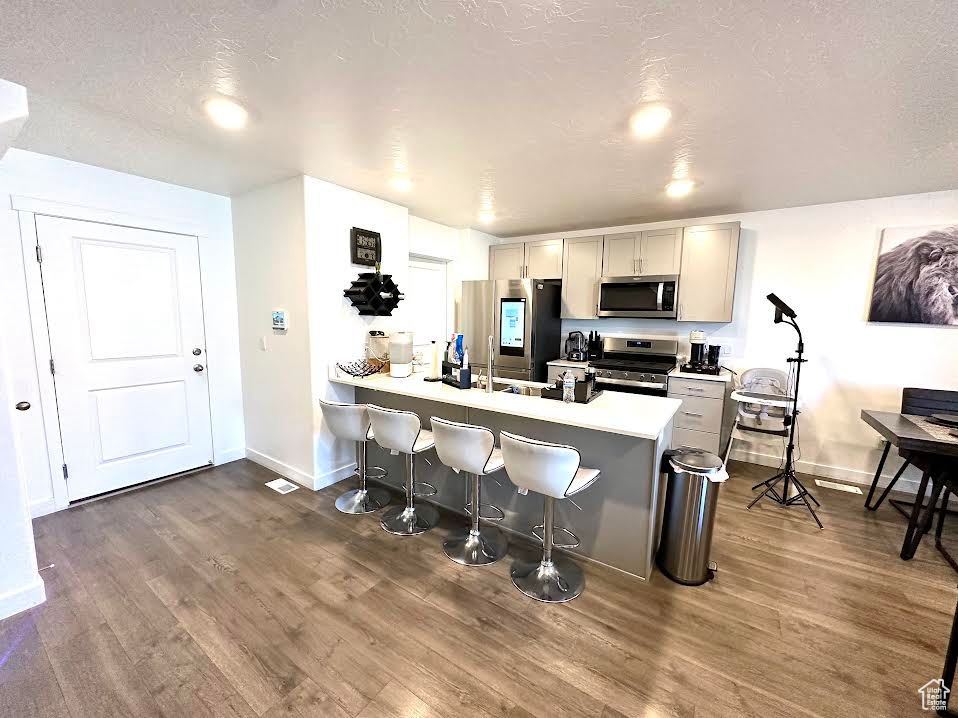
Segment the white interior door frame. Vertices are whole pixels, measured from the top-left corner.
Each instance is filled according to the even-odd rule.
[[[21,196],[9,195],[11,208],[17,211],[19,223],[35,359],[51,482],[54,495],[54,510],[66,509],[70,504],[67,483],[63,469],[64,459],[54,381],[49,367],[52,359],[50,338],[47,324],[40,265],[36,258],[37,237],[36,216],[40,215],[95,222],[99,223],[196,237],[201,244],[207,237],[191,225],[156,217],[143,217],[101,209]],[[199,278],[202,297],[202,271]]]
[[[451,299],[453,295],[450,286],[452,279],[450,269],[451,263],[449,259],[417,254],[410,254],[408,260],[409,264],[419,263],[426,265],[432,265],[442,269],[445,277],[445,282],[443,294],[444,320],[443,336],[439,339],[447,339],[454,322],[455,307]]]

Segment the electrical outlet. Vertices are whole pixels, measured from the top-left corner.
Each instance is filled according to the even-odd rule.
[[[729,345],[722,345],[720,353],[721,356],[731,356],[732,352],[732,347]]]

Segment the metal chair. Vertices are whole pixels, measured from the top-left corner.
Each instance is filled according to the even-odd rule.
[[[335,506],[339,511],[349,514],[363,514],[376,511],[387,505],[390,499],[389,493],[383,489],[367,487],[367,477],[383,478],[387,472],[379,467],[367,467],[367,442],[373,438],[370,429],[370,420],[366,405],[362,404],[349,404],[319,399],[322,414],[333,435],[340,439],[355,442],[357,455],[357,473],[360,486],[343,494],[336,499]],[[378,469],[379,473],[373,474],[369,473],[369,468]]]
[[[427,504],[415,505],[414,499],[417,495],[415,477],[416,471],[415,456],[433,448],[435,442],[431,432],[422,429],[419,417],[413,412],[390,409],[370,404],[367,407],[375,440],[382,448],[405,455],[405,506],[392,508],[384,514],[381,523],[382,528],[389,533],[405,536],[421,534],[431,529],[438,523],[439,515],[436,508]],[[435,488],[427,484],[421,484],[432,490],[432,494],[436,493]]]
[[[587,488],[596,481],[600,473],[597,469],[581,467],[579,451],[573,447],[539,441],[502,431],[500,438],[505,467],[510,480],[521,489],[542,494],[544,498],[543,524],[533,528],[533,534],[543,542],[543,553],[540,562],[518,562],[510,569],[514,585],[526,595],[536,600],[552,603],[569,601],[580,595],[584,587],[584,575],[580,567],[569,559],[553,557],[553,548],[574,548],[579,545],[579,539],[570,530],[554,526],[555,499],[569,498]],[[553,536],[556,530],[566,533],[572,540],[567,543],[556,543]]]
[[[508,542],[504,534],[496,528],[480,528],[481,509],[480,492],[480,478],[501,470],[505,466],[501,451],[495,448],[494,432],[486,428],[451,421],[437,417],[431,417],[431,423],[437,455],[442,463],[458,472],[465,472],[470,478],[470,502],[467,507],[470,514],[470,526],[453,534],[443,542],[443,550],[447,557],[462,565],[475,566],[488,565],[501,559],[507,552]],[[500,515],[488,520],[500,520],[503,516],[499,509],[493,507]]]

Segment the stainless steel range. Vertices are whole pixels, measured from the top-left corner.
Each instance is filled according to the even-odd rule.
[[[590,361],[589,366],[595,373],[597,388],[635,393],[667,396],[667,375],[677,364],[678,341],[674,340],[653,339],[644,337],[618,338],[605,337],[602,341],[603,353],[601,358]]]

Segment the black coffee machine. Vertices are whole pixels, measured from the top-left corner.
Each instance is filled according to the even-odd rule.
[[[707,345],[705,332],[698,330],[693,330],[690,334],[690,358],[689,362],[681,366],[681,371],[685,372],[712,375],[718,375],[721,370],[719,360],[721,349],[721,345]]]

